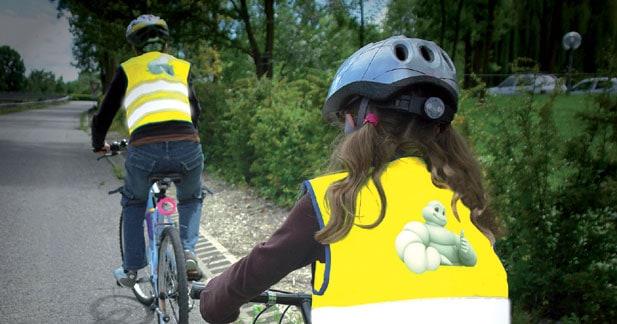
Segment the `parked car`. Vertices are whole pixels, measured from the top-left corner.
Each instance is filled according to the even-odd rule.
[[[575,94],[600,93],[605,93],[603,92],[612,93],[617,93],[617,78],[599,77],[594,78],[590,78],[582,80],[571,87],[570,93]]]
[[[548,74],[539,74],[528,73],[524,74],[517,74],[509,76],[496,87],[487,88],[487,92],[490,94],[508,95],[521,94],[531,92],[538,94],[552,93],[554,91],[566,91],[567,89],[564,84],[559,83],[555,76]]]

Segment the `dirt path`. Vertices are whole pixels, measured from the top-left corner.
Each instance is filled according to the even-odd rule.
[[[240,258],[248,253],[257,243],[267,240],[271,233],[282,224],[287,215],[289,210],[281,208],[266,200],[262,199],[252,190],[227,184],[224,180],[204,174],[204,183],[214,194],[207,197],[204,201],[204,213],[202,217],[202,227],[234,256]],[[294,271],[273,288],[297,292],[310,292],[310,267]]]

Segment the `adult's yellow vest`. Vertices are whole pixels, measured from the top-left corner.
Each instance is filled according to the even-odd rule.
[[[188,95],[188,77],[190,69],[190,63],[167,54],[156,52],[149,52],[130,59],[121,64],[128,81],[126,92],[123,105],[125,109],[127,125],[130,134],[139,127],[148,124],[169,121],[182,121],[191,122],[191,110]]]
[[[460,222],[456,219],[451,209],[452,190],[435,188],[423,161],[416,158],[406,157],[391,162],[381,179],[387,200],[386,218],[375,229],[363,229],[355,225],[345,239],[326,246],[326,263],[314,263],[312,318],[315,323],[509,323],[510,308],[506,273],[490,242],[470,221],[468,208],[461,203],[457,205]],[[325,201],[326,191],[330,184],[344,177],[344,173],[320,177],[304,183],[305,187],[311,198],[322,229],[330,217],[329,208]],[[379,198],[373,182],[369,182],[359,194],[356,210],[356,224],[372,224],[379,214],[380,206]]]

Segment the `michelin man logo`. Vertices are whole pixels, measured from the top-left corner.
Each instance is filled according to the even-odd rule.
[[[151,73],[156,75],[157,74],[165,73],[171,76],[174,76],[174,71],[173,66],[170,64],[168,56],[162,55],[156,59],[148,63],[148,68]]]
[[[416,274],[420,274],[428,270],[432,271],[437,270],[440,265],[453,266],[466,266],[470,267],[475,265],[477,261],[476,254],[467,238],[464,237],[464,231],[461,231],[460,237],[444,227],[447,222],[444,205],[438,201],[431,201],[423,208],[422,213],[425,223],[415,221],[407,223],[397,237],[395,241],[395,248],[399,257],[405,264],[409,270]]]

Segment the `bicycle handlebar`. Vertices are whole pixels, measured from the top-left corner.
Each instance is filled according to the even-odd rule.
[[[261,293],[257,296],[250,300],[250,302],[269,304],[278,304],[296,306],[301,307],[307,303],[310,303],[313,295],[304,293],[292,293],[270,289]],[[193,299],[199,299],[201,291],[205,288],[206,284],[202,282],[192,282],[190,293],[190,297]]]
[[[110,151],[115,152],[121,151],[120,150],[120,149],[125,147],[128,145],[128,141],[126,139],[122,139],[120,142],[116,141],[112,142],[110,145]]]
[[[113,156],[120,154],[121,149],[126,147],[127,145],[128,147],[128,142],[125,138],[120,141],[115,141],[109,144],[110,146],[110,151],[104,154],[97,158],[97,160],[108,157]]]

